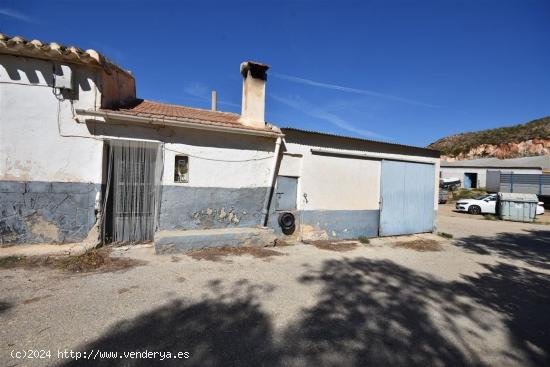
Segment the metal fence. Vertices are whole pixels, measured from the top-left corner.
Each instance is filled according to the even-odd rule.
[[[522,193],[530,193],[540,195],[550,195],[550,175],[546,174],[525,174],[503,173],[496,171],[492,171],[487,173],[490,175],[497,175],[492,172],[497,172],[499,177],[498,181],[494,177],[487,181],[498,182],[498,186],[494,184],[488,185],[488,191],[490,188],[492,192],[497,187],[499,192]]]

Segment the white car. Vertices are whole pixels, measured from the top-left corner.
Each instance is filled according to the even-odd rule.
[[[496,210],[497,194],[489,194],[470,199],[461,199],[457,202],[455,207],[457,211],[466,212],[477,215],[478,214],[495,214]],[[539,202],[537,206],[536,215],[543,215],[545,211],[543,202]]]

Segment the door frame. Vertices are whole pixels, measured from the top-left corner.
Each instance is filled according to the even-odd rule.
[[[464,188],[471,189],[477,189],[478,187],[478,173],[476,172],[464,172],[464,183],[466,182],[466,178],[468,178],[469,183],[469,187],[466,187],[464,184]]]
[[[115,217],[114,200],[114,191],[116,184],[114,181],[114,171],[118,169],[112,160],[112,143],[122,141],[130,143],[133,142],[141,142],[145,143],[156,144],[156,148],[151,147],[147,149],[157,149],[156,158],[154,163],[153,184],[158,186],[157,190],[159,190],[156,201],[152,207],[153,211],[151,215],[153,222],[153,236],[158,226],[161,202],[162,188],[164,172],[164,143],[159,141],[142,139],[114,138],[104,139],[103,149],[102,168],[102,180],[106,181],[102,185],[101,223],[101,239],[103,244],[113,241],[113,232],[114,234],[113,222]]]

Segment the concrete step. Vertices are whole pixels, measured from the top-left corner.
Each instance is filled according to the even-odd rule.
[[[211,247],[227,247],[250,246],[258,247],[273,246],[276,238],[272,229],[266,228],[225,228],[221,229],[189,230],[168,230],[156,232],[154,241],[156,254],[165,254],[188,251],[193,249],[197,249]]]

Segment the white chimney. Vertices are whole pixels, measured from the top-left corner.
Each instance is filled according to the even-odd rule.
[[[213,90],[211,93],[211,110],[213,111],[217,111],[217,92]]]
[[[243,79],[242,109],[240,121],[243,125],[261,128],[265,127],[265,87],[267,76],[268,65],[250,61],[241,63],[240,69]]]

